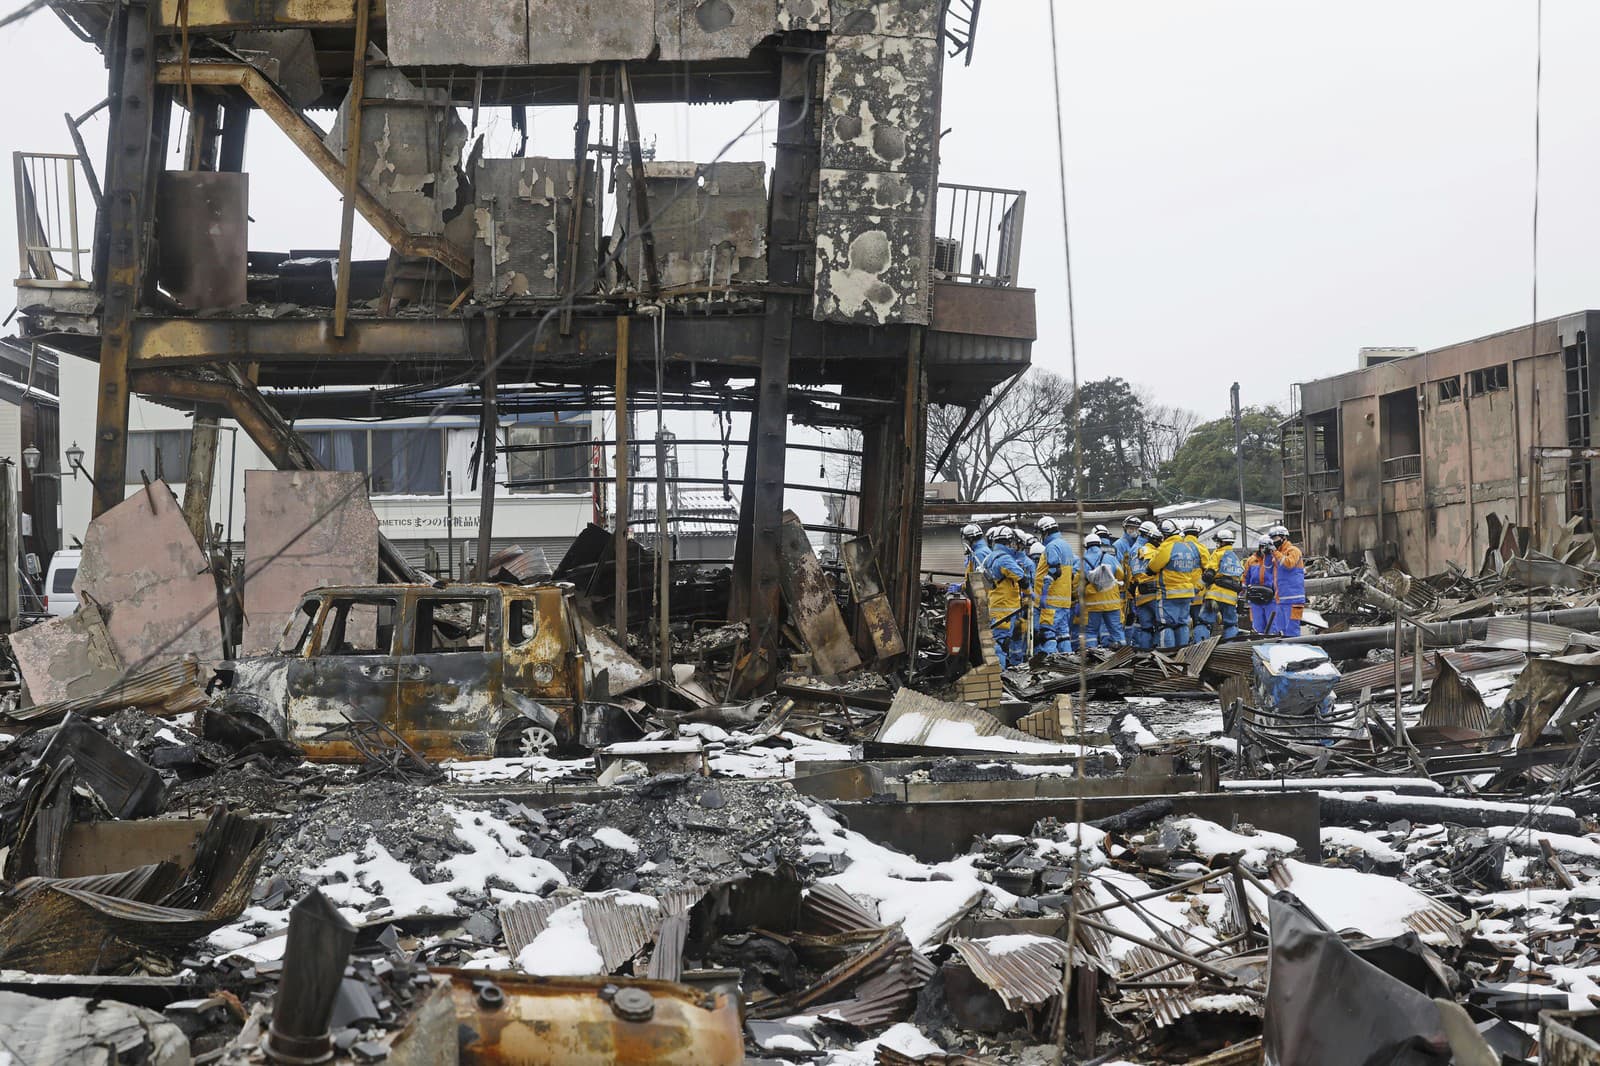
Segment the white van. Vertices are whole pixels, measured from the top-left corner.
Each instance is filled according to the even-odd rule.
[[[81,549],[62,549],[54,553],[47,572],[43,591],[46,614],[53,616],[67,616],[74,613],[79,602],[73,588],[73,583],[80,565]]]

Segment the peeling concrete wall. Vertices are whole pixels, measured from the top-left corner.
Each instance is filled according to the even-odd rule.
[[[419,88],[398,70],[375,68],[368,73],[365,96],[405,102],[392,105],[366,104],[362,118],[361,184],[402,221],[411,234],[440,236],[445,230],[445,216],[454,210],[462,194],[457,170],[468,134],[443,88]],[[324,142],[341,161],[345,154],[345,124],[349,103],[347,95]]]
[[[11,633],[10,643],[32,703],[42,703],[91,694],[109,686],[121,676],[123,669],[98,608],[85,601],[73,615],[57,618]]]
[[[443,5],[423,0],[390,0],[386,13],[391,61],[404,66],[456,64],[472,67],[541,65],[649,59],[652,55],[665,62],[744,58],[779,27],[778,0],[612,0],[606,3],[573,3],[568,0],[469,0]],[[793,28],[820,28],[805,23],[815,15],[802,15]],[[813,0],[807,9],[825,8],[826,0]],[[796,8],[795,0],[786,0],[786,6]]]
[[[101,605],[112,644],[126,668],[132,670],[158,665],[193,653],[203,664],[219,659],[223,650],[216,587],[206,556],[187,527],[174,494],[164,482],[157,481],[92,521],[85,535],[82,557],[74,588],[81,599],[85,594]]]
[[[822,320],[876,324],[926,324],[929,320],[929,268],[933,194],[936,183],[941,50],[939,41],[940,5],[934,0],[909,0],[899,3],[870,0],[832,0],[824,93],[815,285],[815,316]]]
[[[522,66],[529,61],[529,12],[526,0],[455,0],[445,4],[434,0],[386,0],[387,46],[391,62],[403,66],[458,64],[474,66]]]
[[[378,578],[378,522],[367,495],[364,475],[358,472],[250,470],[245,476],[247,514],[246,527],[244,599],[246,618],[242,655],[270,652],[306,592],[321,585],[370,584]]]
[[[571,160],[533,158],[481,160],[475,174],[474,239],[474,283],[480,299],[524,296],[553,297],[562,294],[561,278],[568,254],[568,236],[574,203],[576,168]],[[579,293],[593,292],[595,272],[595,176],[593,164],[588,162],[577,260]]]
[[[760,281],[766,278],[765,237],[767,202],[764,164],[757,162],[721,162],[713,164],[655,161],[644,164],[659,272],[664,288],[726,285],[731,281]],[[613,244],[637,229],[630,172],[619,168],[616,175],[617,192]],[[642,242],[631,242],[624,266],[636,286],[645,278]]]

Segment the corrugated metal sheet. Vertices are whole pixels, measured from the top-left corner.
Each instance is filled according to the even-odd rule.
[[[1000,996],[1009,1011],[1019,1011],[1022,1007],[1042,1003],[1060,994],[1063,969],[1071,954],[1063,940],[1036,935],[1030,942],[1017,944],[1014,937],[996,937],[973,940],[953,938],[949,942],[977,977]]]
[[[1535,654],[1564,654],[1571,645],[1587,649],[1600,647],[1600,638],[1562,626],[1535,622],[1515,616],[1500,616],[1486,620],[1486,637],[1480,643],[1491,647],[1524,651]]]
[[[1439,674],[1432,686],[1427,704],[1418,724],[1424,727],[1444,726],[1470,729],[1480,732],[1497,732],[1496,725],[1502,715],[1488,710],[1481,695],[1471,681],[1461,675],[1448,659],[1440,658]]]
[[[167,716],[195,711],[207,705],[208,700],[200,685],[198,663],[189,658],[127,674],[116,683],[98,692],[9,711],[5,716],[13,721],[38,723],[57,720],[69,712],[87,716],[98,716],[134,706]]]
[[[831,884],[819,883],[808,888],[802,904],[802,925],[807,931],[823,935],[872,929],[882,927],[878,917],[843,889]]]
[[[1036,745],[1041,743],[1038,739],[1004,724],[1000,720],[980,709],[969,705],[950,703],[902,687],[896,694],[875,739],[880,742],[916,746],[948,748],[952,750],[985,750],[979,738],[990,737]],[[936,743],[941,723],[954,722],[969,725],[976,737],[969,743],[958,746]]]
[[[1344,673],[1334,688],[1335,695],[1341,697],[1358,695],[1366,688],[1375,692],[1394,688],[1395,663],[1390,661]],[[1430,682],[1437,675],[1437,661],[1434,652],[1424,652],[1422,674],[1424,683]],[[1413,679],[1413,656],[1405,655],[1400,660],[1401,686],[1403,690],[1410,687]]]
[[[669,912],[666,901],[643,902],[640,896],[604,893],[584,897],[579,903],[590,940],[602,958],[606,973],[615,972],[638,954],[645,945],[655,941]],[[572,898],[554,898],[522,901],[500,907],[500,919],[510,955],[514,957],[545,930],[553,913],[575,902]],[[681,908],[674,913],[683,914],[687,909],[682,900],[673,900],[672,905]]]
[[[1193,983],[1181,988],[1155,988],[1131,990],[1128,997],[1141,1000],[1149,1014],[1150,1027],[1157,1028],[1169,1026],[1194,1013],[1228,1013],[1259,1017],[1263,1014],[1264,984],[1245,983],[1235,988],[1225,988],[1212,981]],[[1152,970],[1175,961],[1169,956],[1136,944],[1123,960],[1123,971],[1128,974]],[[1162,970],[1152,979],[1167,982],[1195,981],[1196,971],[1187,964],[1179,963]]]
[[[1437,944],[1441,940],[1449,946],[1459,948],[1465,943],[1461,927],[1467,918],[1426,893],[1420,893],[1430,900],[1426,906],[1406,916],[1402,922],[1430,944]],[[1274,861],[1269,869],[1270,880],[1280,888],[1293,891],[1293,879],[1286,866],[1280,861]],[[1267,914],[1252,900],[1252,912],[1258,915],[1263,924],[1267,924]]]

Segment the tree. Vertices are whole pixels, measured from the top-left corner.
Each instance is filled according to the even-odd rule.
[[[1211,498],[1234,499],[1239,491],[1235,459],[1234,431],[1231,416],[1198,425],[1161,469],[1162,489],[1176,498]],[[1245,494],[1247,501],[1277,507],[1282,505],[1282,474],[1279,426],[1285,418],[1276,407],[1246,407],[1241,413],[1242,444],[1245,472]]]
[[[1022,500],[1048,495],[1052,487],[1055,460],[1071,437],[1070,384],[1059,375],[1033,368],[1003,388],[1005,395],[991,395],[987,404],[963,427],[968,410],[954,405],[931,405],[927,413],[927,461],[931,466],[950,448],[942,468],[928,471],[932,478],[956,482],[960,501],[1000,498]]]
[[[1074,440],[1070,432],[1054,461],[1056,494],[1061,498],[1102,499],[1137,493],[1153,471],[1145,462],[1150,450],[1146,413],[1140,397],[1124,379],[1115,377],[1084,383],[1078,393],[1082,448],[1081,467],[1074,463]]]

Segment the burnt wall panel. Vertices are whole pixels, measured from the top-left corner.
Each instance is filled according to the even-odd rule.
[[[561,295],[574,200],[576,168],[571,160],[537,158],[485,159],[477,167],[474,219],[474,286],[482,299],[521,296],[551,297]],[[595,208],[593,163],[586,163],[585,197],[577,260],[579,294],[594,289]]]
[[[404,222],[408,231],[417,235],[443,235],[445,215],[454,211],[461,193],[456,172],[468,134],[444,88],[420,88],[398,70],[378,68],[368,72],[365,97],[396,101],[391,105],[368,103],[363,110],[360,179],[366,189]],[[341,161],[344,157],[347,96],[324,143]]]
[[[196,171],[165,171],[159,176],[157,209],[158,275],[161,286],[189,311],[232,307],[246,302],[248,177],[247,173]]]
[[[870,35],[912,37],[936,39],[940,32],[941,0],[831,0],[833,31],[834,35]]]
[[[831,14],[828,0],[777,0],[776,8],[777,28],[783,31],[825,31],[831,26]]]
[[[389,57],[394,64],[404,66],[456,64],[471,66],[525,65],[529,60],[528,0],[454,0],[450,3],[440,3],[436,0],[386,0],[385,11]]]
[[[756,162],[723,162],[711,164],[653,161],[644,164],[658,269],[664,288],[729,286],[730,282],[764,281],[766,277],[765,230],[768,210],[764,163]],[[619,169],[616,174],[617,189],[613,236],[614,247],[637,228],[630,171]],[[622,267],[638,286],[644,278],[642,241],[630,241]]]
[[[656,0],[606,0],[599,2],[574,3],[570,0],[528,0],[528,24],[535,30],[528,37],[529,62],[535,65],[646,59],[656,47]]]
[[[898,36],[859,29],[887,24],[902,32],[915,24],[899,22],[872,3],[836,4],[827,58],[819,194],[815,316],[823,320],[877,324],[926,324],[930,319],[929,274],[933,195],[936,184],[940,49],[937,36]],[[841,16],[849,16],[858,32],[838,33]]]
[[[693,61],[745,57],[777,28],[777,0],[656,0],[656,26],[662,61]]]

